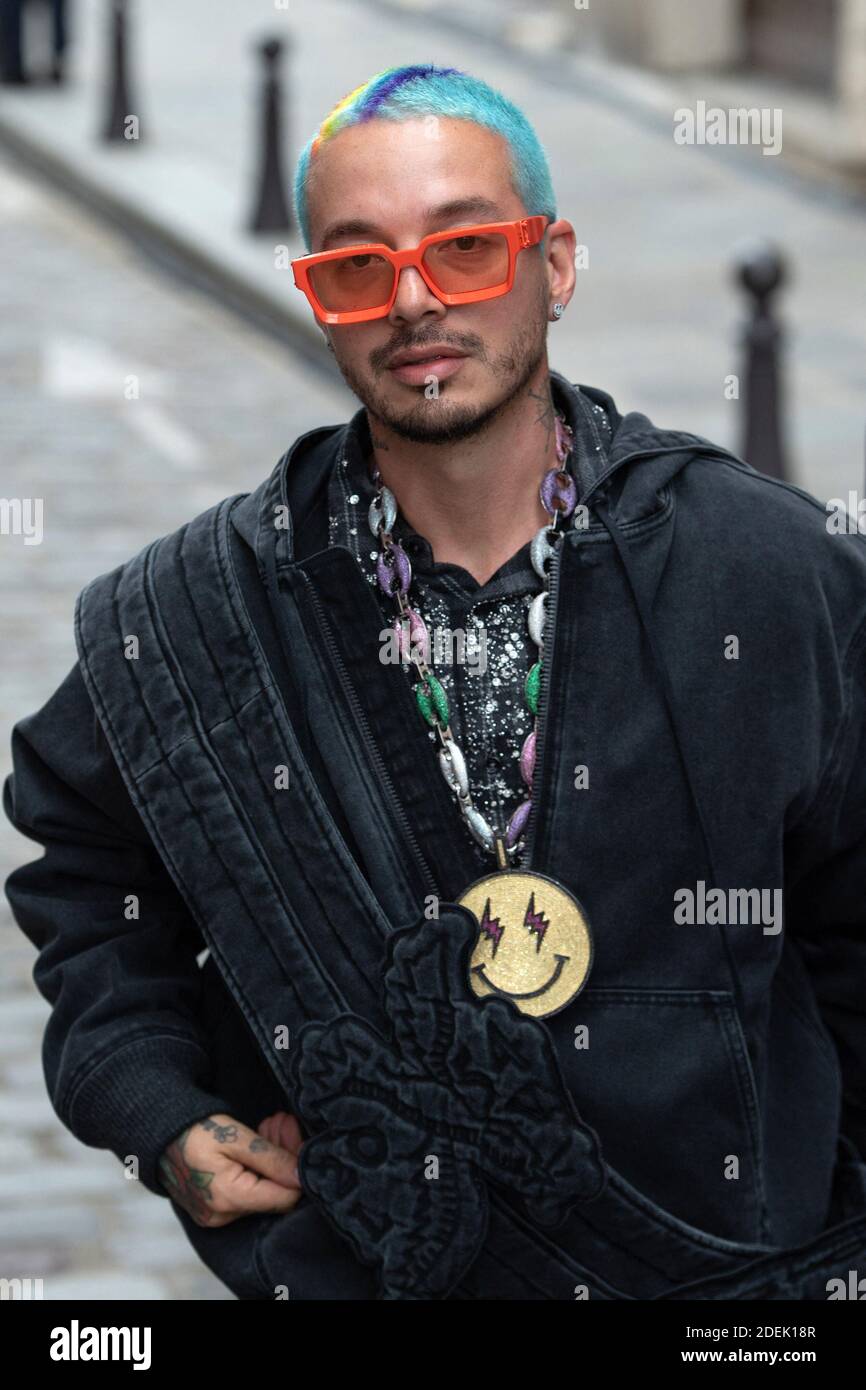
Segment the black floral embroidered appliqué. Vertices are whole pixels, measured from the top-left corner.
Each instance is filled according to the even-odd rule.
[[[595,1131],[582,1122],[562,1078],[553,1043],[545,1027],[502,999],[479,1000],[469,992],[467,970],[478,927],[466,909],[455,907],[443,918],[393,932],[387,943],[383,996],[393,1035],[387,1040],[357,1014],[343,1014],[327,1023],[309,1022],[299,1033],[294,1064],[297,1107],[312,1132],[300,1151],[300,1182],[363,1263],[380,1269],[382,1299],[436,1299],[449,1293],[480,1252],[488,1228],[487,1186],[501,1187],[523,1198],[527,1217],[540,1224],[557,1225],[575,1202],[599,1196],[607,1177]]]

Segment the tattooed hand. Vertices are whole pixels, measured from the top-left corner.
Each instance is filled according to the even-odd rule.
[[[292,1209],[302,1195],[297,1169],[297,1156],[303,1141],[296,1117],[283,1112],[265,1118],[256,1132],[228,1115],[215,1114],[189,1126],[168,1147],[159,1160],[160,1180],[173,1200],[190,1214],[196,1224],[205,1227],[221,1227],[247,1214],[268,1212],[281,1213]]]

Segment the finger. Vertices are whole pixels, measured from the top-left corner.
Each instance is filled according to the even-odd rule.
[[[230,1209],[226,1214],[231,1214],[232,1210],[243,1213],[265,1212],[271,1211],[280,1213],[290,1211],[297,1203],[301,1194],[299,1189],[293,1189],[259,1175],[249,1169],[238,1169],[219,1182],[218,1195],[221,1204],[228,1204]]]
[[[294,1115],[281,1111],[275,1118],[277,1122],[277,1131],[276,1142],[296,1155],[303,1144],[303,1137],[299,1121]]]
[[[209,1167],[220,1173],[221,1159],[236,1163],[288,1188],[300,1188],[295,1156],[249,1127],[227,1115],[215,1115],[197,1123],[198,1140],[197,1157],[201,1150],[202,1142],[208,1140],[206,1151]]]
[[[275,1127],[275,1116],[268,1116],[261,1121],[257,1128],[257,1132],[271,1142],[276,1142]]]
[[[278,1115],[273,1115],[265,1118],[259,1126],[257,1131],[261,1136],[272,1144],[281,1147],[287,1147],[281,1143],[278,1119]]]
[[[249,1141],[242,1149],[233,1151],[231,1157],[263,1177],[291,1188],[300,1188],[296,1154],[281,1144],[276,1127],[272,1123],[265,1133],[250,1131]]]
[[[211,1229],[218,1229],[240,1219],[271,1214],[276,1217],[287,1215],[300,1199],[300,1193],[294,1192],[276,1185],[284,1198],[276,1199],[260,1208],[253,1208],[247,1205],[211,1214],[202,1220],[197,1220],[196,1224]],[[284,1206],[284,1199],[288,1194],[291,1204],[288,1208]]]
[[[294,1153],[299,1151],[304,1141],[300,1125],[296,1117],[288,1112],[276,1112],[272,1115],[265,1117],[258,1127],[258,1133],[270,1141]]]

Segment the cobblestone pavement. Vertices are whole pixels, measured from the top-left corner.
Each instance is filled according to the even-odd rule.
[[[72,616],[74,597],[84,584],[224,496],[256,486],[297,434],[318,424],[342,420],[355,404],[351,395],[278,345],[251,332],[199,295],[162,275],[68,203],[0,163],[0,263],[4,268],[5,309],[0,339],[0,494],[44,499],[44,540],[27,546],[22,535],[0,534],[0,651],[0,776],[9,771],[9,737],[13,723],[45,702],[75,661]],[[113,1154],[83,1146],[60,1125],[48,1099],[41,1067],[41,1038],[50,1009],[31,980],[35,950],[13,922],[5,897],[0,894],[0,1277],[42,1278],[45,1299],[217,1299],[233,1297],[198,1261],[168,1204],[127,1179]],[[39,852],[1,817],[0,872],[3,876]],[[139,399],[125,398],[133,376],[139,377]]]

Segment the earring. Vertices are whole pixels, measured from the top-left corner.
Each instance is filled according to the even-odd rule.
[[[563,316],[565,306],[562,303],[558,302],[553,305],[552,313],[555,320],[559,320]]]

